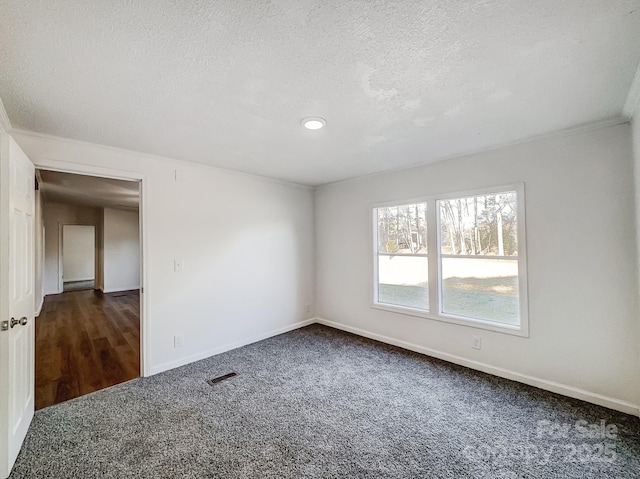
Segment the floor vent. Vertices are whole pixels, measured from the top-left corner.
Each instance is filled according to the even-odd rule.
[[[211,386],[213,386],[220,382],[233,377],[237,375],[237,373],[233,372],[208,380],[207,379],[207,383]]]

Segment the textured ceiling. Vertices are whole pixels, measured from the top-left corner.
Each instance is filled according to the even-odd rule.
[[[0,0],[0,93],[13,127],[98,143],[314,185],[461,154],[596,121],[619,117],[640,59],[640,0],[437,0],[423,1],[219,0],[165,1],[97,0]],[[310,133],[299,125],[304,116],[323,116],[328,122],[326,129]]]
[[[112,179],[43,170],[39,170],[39,186],[45,201],[96,207],[105,207],[133,211],[137,211],[139,207],[139,182]]]

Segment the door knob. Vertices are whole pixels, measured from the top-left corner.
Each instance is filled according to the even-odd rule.
[[[23,317],[19,320],[14,319],[16,318],[11,318],[11,320],[10,324],[11,328],[19,324],[24,326],[25,325],[27,324],[28,320],[28,318],[27,317]]]

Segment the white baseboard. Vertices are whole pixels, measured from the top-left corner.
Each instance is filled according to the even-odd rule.
[[[149,375],[153,375],[253,343],[316,323],[344,331],[405,349],[493,375],[532,386],[569,397],[581,400],[636,416],[640,416],[640,405],[635,404],[560,383],[520,373],[447,353],[343,324],[322,318],[311,318],[232,343],[175,360],[150,367]]]
[[[88,277],[88,278],[70,279],[64,278],[64,283],[74,282],[85,281],[95,281],[95,278],[93,277]]]
[[[153,375],[200,360],[219,354],[281,334],[310,325],[316,322],[316,318],[312,318],[254,336],[232,343],[208,350],[175,360],[167,362],[151,367],[149,371],[149,375]]]
[[[490,365],[411,343],[332,321],[322,318],[316,318],[315,322],[364,337],[443,360],[500,377],[529,385],[545,390],[598,405],[629,414],[640,416],[640,405],[627,402],[571,386],[520,373],[506,369]]]

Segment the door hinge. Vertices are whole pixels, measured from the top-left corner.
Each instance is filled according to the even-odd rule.
[[[2,321],[0,324],[0,331],[5,331],[9,329],[9,321]]]

